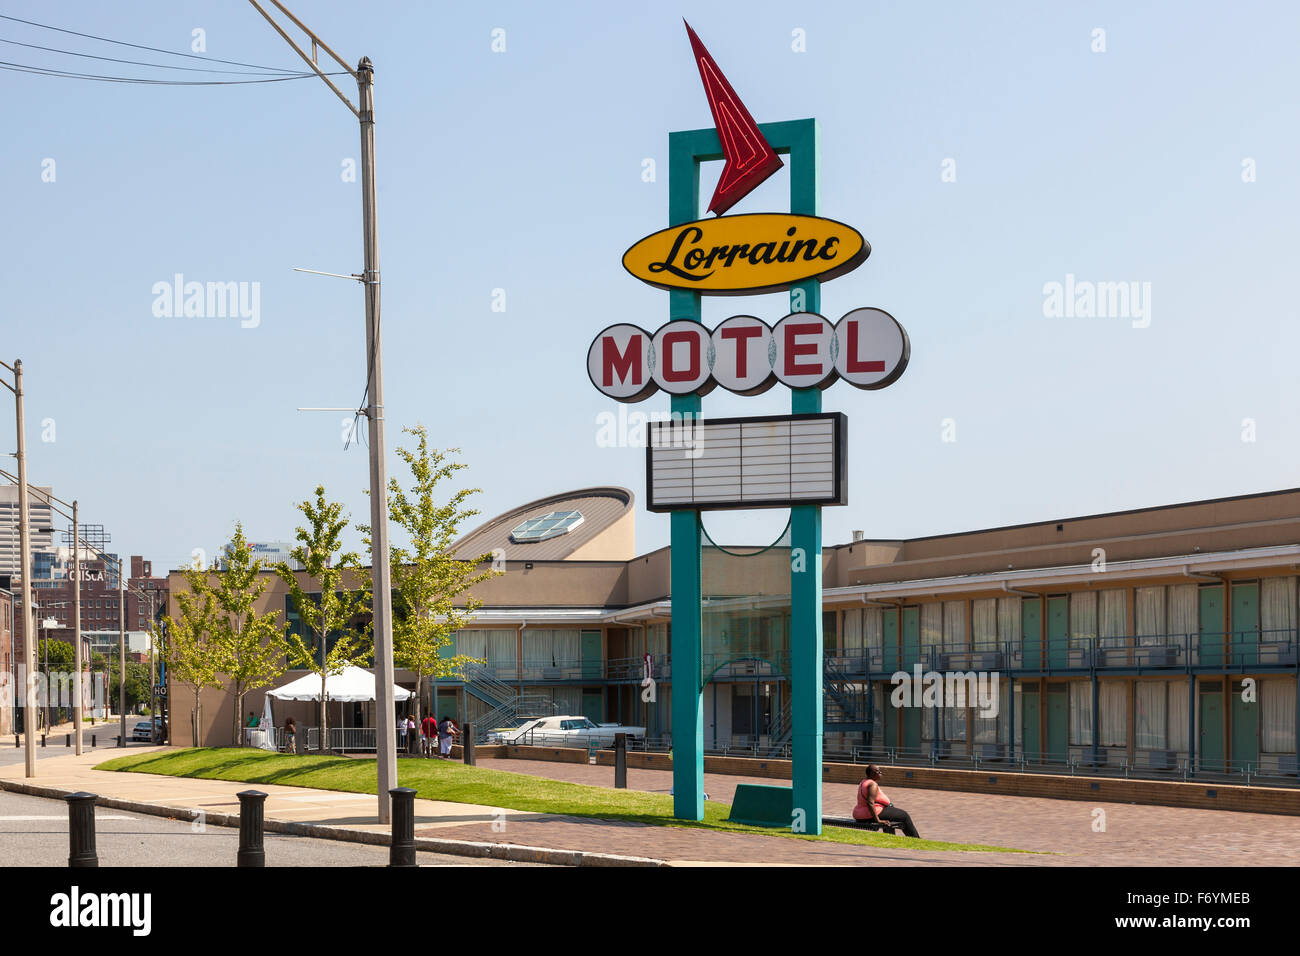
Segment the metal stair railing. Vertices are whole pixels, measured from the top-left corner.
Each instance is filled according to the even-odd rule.
[[[463,666],[462,672],[467,690],[485,702],[495,707],[500,707],[516,699],[518,692],[514,687],[498,679],[484,666],[470,663]]]

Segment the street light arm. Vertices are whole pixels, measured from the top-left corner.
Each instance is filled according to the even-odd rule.
[[[248,0],[252,5],[340,99],[359,120],[360,113],[343,92],[320,69],[313,58],[307,55],[287,33],[267,12],[256,0]],[[292,20],[312,38],[313,43],[320,46],[338,62],[348,74],[356,78],[355,72],[276,0],[272,0],[276,7]]]

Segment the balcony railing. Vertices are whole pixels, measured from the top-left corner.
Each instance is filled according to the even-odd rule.
[[[897,645],[825,651],[825,664],[843,676],[887,675],[920,665],[924,670],[1006,672],[1026,671],[1083,672],[1116,670],[1167,671],[1210,668],[1241,672],[1256,667],[1296,667],[1300,657],[1300,644],[1296,628],[1097,638],[1070,637],[1039,640],[975,641],[961,647],[940,644],[903,642]],[[514,684],[640,682],[644,672],[643,657],[603,659],[571,659],[487,665],[476,669],[498,681]],[[789,679],[790,651],[761,652],[740,650],[705,654],[702,658],[702,674],[714,680],[743,680],[751,678]],[[652,656],[654,680],[663,681],[672,678],[669,654],[656,654]],[[443,678],[443,683],[458,683],[458,678]]]

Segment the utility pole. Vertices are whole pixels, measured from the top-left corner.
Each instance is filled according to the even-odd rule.
[[[25,446],[24,413],[21,360],[15,360],[13,368],[17,424],[17,457],[20,539],[20,553],[23,608],[24,652],[24,664],[26,668],[26,691],[24,700],[25,777],[36,777],[35,733],[36,725],[36,709],[35,704],[36,674],[35,646],[33,640],[35,629],[33,610],[31,571],[30,522]]]
[[[81,609],[80,589],[79,540],[79,518],[78,501],[74,499],[72,503],[74,602],[73,619],[74,669],[75,673],[74,688],[74,725],[75,753],[80,756],[83,751],[83,713],[82,706],[84,698],[83,675],[83,662],[80,613]]]
[[[278,0],[269,1],[311,39],[312,51],[310,57],[265,10],[257,0],[249,2],[347,106],[360,123],[361,145],[363,235],[363,274],[359,277],[365,292],[367,404],[365,410],[369,426],[372,592],[372,608],[375,657],[378,822],[391,822],[390,790],[397,786],[396,745],[390,563],[386,477],[380,312],[380,279],[378,249],[373,87],[374,71],[369,57],[363,57],[354,70]],[[323,50],[358,83],[360,109],[354,106],[316,63],[317,49]]]
[[[126,705],[125,688],[126,666],[125,643],[125,578],[120,556],[117,561],[119,580],[119,698],[120,731],[119,746],[126,747]]]

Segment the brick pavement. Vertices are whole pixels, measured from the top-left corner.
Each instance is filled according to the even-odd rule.
[[[505,833],[494,833],[489,825],[477,824],[439,829],[439,835],[454,839],[501,841],[670,859],[677,862],[819,865],[998,865],[1002,866],[1247,865],[1292,866],[1300,863],[1300,818],[1289,816],[949,792],[900,787],[890,781],[887,770],[882,785],[896,803],[909,811],[923,837],[954,842],[986,844],[1041,851],[1051,854],[966,853],[850,846],[763,836],[552,817],[508,820]],[[510,759],[481,759],[479,766],[602,786],[613,785],[611,767]],[[780,784],[769,779],[705,774],[705,790],[713,800],[729,803],[738,782]],[[825,784],[823,806],[828,815],[849,815],[855,801],[855,786],[848,784]],[[666,794],[672,785],[670,771],[628,769],[629,788]],[[1104,811],[1105,831],[1093,830],[1096,809]]]

